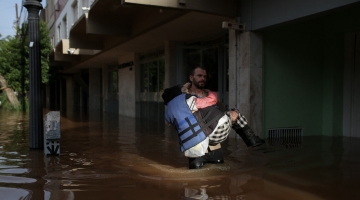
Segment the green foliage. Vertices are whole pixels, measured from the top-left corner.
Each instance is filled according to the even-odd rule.
[[[2,74],[6,80],[9,87],[18,92],[24,95],[29,89],[29,50],[28,27],[27,23],[24,23],[19,30],[17,30],[18,35],[13,37],[9,36],[3,39],[0,39],[0,74]],[[51,47],[49,35],[49,31],[45,22],[40,20],[39,32],[40,36],[40,45],[42,80],[43,83],[47,83],[49,80],[49,58],[48,56],[51,50]]]
[[[42,21],[40,23],[40,37],[41,35],[40,41],[41,59],[42,77],[42,81],[43,83],[47,83],[48,82],[50,77],[49,72],[49,55],[51,51],[51,44],[49,36],[49,30],[46,24],[46,22]]]
[[[20,91],[21,85],[21,83],[18,78],[22,76],[21,72],[21,68],[19,60],[21,60],[20,48],[20,44],[19,40],[15,39],[11,36],[7,36],[7,37],[0,41],[0,74],[2,74],[7,82],[9,87],[13,88],[15,90]]]

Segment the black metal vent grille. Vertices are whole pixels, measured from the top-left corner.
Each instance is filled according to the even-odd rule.
[[[287,148],[297,147],[301,146],[303,131],[304,130],[300,127],[292,127],[288,128],[284,127],[286,128],[276,128],[268,129],[268,142],[270,146],[283,146]]]

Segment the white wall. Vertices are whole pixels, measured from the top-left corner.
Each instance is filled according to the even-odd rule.
[[[89,7],[86,5],[90,5],[93,1],[94,0],[69,0],[61,11],[60,15],[58,17],[55,22],[55,25],[51,27],[50,33],[55,33],[55,45],[56,47],[57,43],[63,39],[68,39],[72,26],[84,13],[89,11],[84,11],[80,8],[85,7]],[[73,8],[74,2],[77,2],[77,12],[75,12],[74,12]],[[62,34],[60,36],[58,29],[59,25],[60,25]],[[67,25],[66,26],[63,22],[64,17],[66,20]],[[74,16],[75,13],[79,16]],[[50,35],[51,38],[54,35]],[[65,34],[67,37],[65,38]]]

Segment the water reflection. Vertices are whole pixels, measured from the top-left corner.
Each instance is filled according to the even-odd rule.
[[[360,140],[355,138],[311,137],[305,138],[300,147],[293,148],[273,147],[267,145],[249,150],[239,138],[229,138],[223,146],[225,164],[206,164],[204,168],[197,170],[187,170],[187,160],[180,151],[175,130],[171,127],[163,124],[114,115],[104,115],[101,120],[89,122],[87,117],[61,118],[61,149],[60,156],[44,156],[43,151],[29,150],[28,141],[28,119],[26,114],[0,112],[0,198],[11,199],[351,199],[358,198],[360,192],[357,187],[360,176]]]
[[[2,200],[3,199],[26,199],[30,198],[30,194],[32,194],[28,191],[23,189],[15,188],[0,187],[0,192]]]
[[[195,199],[204,200],[208,199],[208,195],[206,193],[206,189],[204,188],[199,188],[199,192],[197,189],[185,188],[185,196],[186,198]]]

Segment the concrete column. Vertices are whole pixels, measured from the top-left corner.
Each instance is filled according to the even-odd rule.
[[[229,79],[229,108],[239,107],[238,106],[237,100],[238,98],[236,94],[237,94],[237,89],[238,85],[237,82],[238,78],[237,74],[238,68],[238,60],[240,57],[239,52],[240,52],[237,47],[238,47],[239,40],[238,42],[238,36],[237,31],[233,30],[229,30],[229,73],[228,71]]]
[[[66,112],[67,116],[73,116],[74,114],[74,81],[72,77],[66,77]]]
[[[229,104],[230,108],[237,107],[240,111],[248,120],[249,126],[254,130],[255,134],[262,136],[262,114],[263,110],[262,105],[262,79],[263,57],[263,48],[262,35],[259,33],[250,32],[240,33],[230,29],[229,34]]]
[[[82,92],[83,90],[80,85],[78,80],[77,82],[73,75],[72,79],[73,83],[73,100],[72,98],[73,104],[73,114],[83,114],[84,112],[84,105],[83,96]]]
[[[118,62],[118,64],[128,63],[133,62],[133,65],[128,67],[118,69],[118,79],[119,107],[118,114],[121,115],[131,117],[136,117],[136,88],[134,88],[140,84],[136,83],[135,76],[136,78],[136,73],[140,75],[140,72],[138,60],[137,55],[134,54],[136,53],[130,53],[119,57]]]
[[[60,111],[66,113],[66,103],[67,105],[66,98],[66,79],[62,78],[60,81]]]
[[[89,118],[91,120],[100,120],[102,107],[101,108],[102,103],[101,102],[102,97],[101,86],[102,88],[101,79],[101,69],[89,69],[89,106],[88,104]]]

